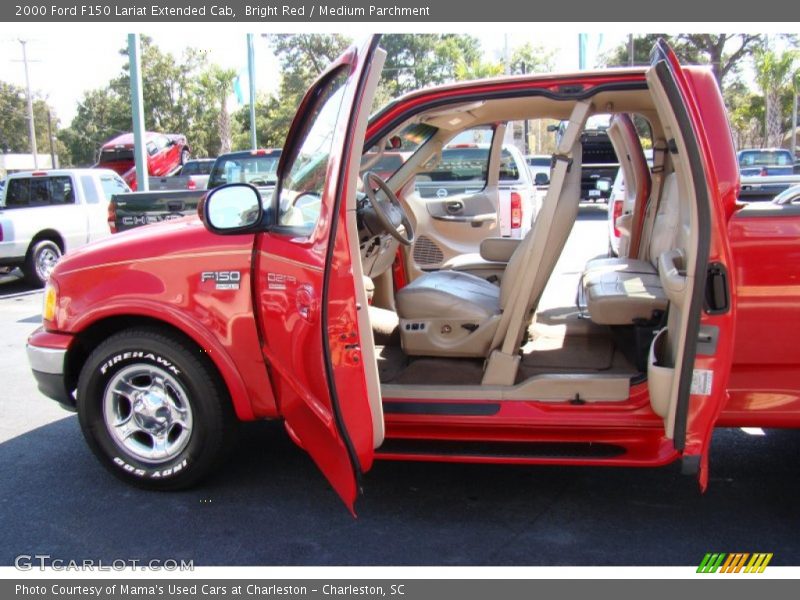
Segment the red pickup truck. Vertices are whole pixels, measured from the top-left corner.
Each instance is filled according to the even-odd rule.
[[[370,118],[373,97],[385,54],[375,38],[363,47],[350,49],[323,73],[300,104],[280,160],[275,194],[263,199],[254,187],[236,182],[211,191],[199,207],[200,217],[143,227],[74,252],[58,263],[46,288],[42,327],[29,338],[29,361],[42,393],[76,410],[88,444],[107,468],[126,481],[148,488],[175,489],[195,484],[218,464],[235,431],[233,420],[282,419],[291,438],[311,456],[351,511],[363,477],[376,459],[531,464],[657,467],[681,459],[684,471],[707,486],[709,445],[715,426],[799,427],[800,419],[800,293],[795,269],[800,251],[800,210],[795,206],[743,207],[737,203],[738,169],[722,98],[713,76],[706,68],[682,67],[666,44],[658,43],[650,67],[499,78],[422,89],[395,100]],[[469,219],[436,219],[415,194],[413,181],[458,133],[487,123],[502,140],[505,121],[544,117],[569,120],[554,156],[550,188],[525,239],[483,238],[471,268],[425,271],[418,260],[449,238],[478,231]],[[637,180],[628,257],[590,261],[581,280],[586,305],[574,306],[574,289],[559,307],[540,307],[540,298],[577,215],[581,184],[580,133],[589,114],[614,113]],[[385,177],[360,170],[363,152],[403,151],[405,162]],[[633,114],[648,120],[656,153],[652,172],[647,168]],[[490,174],[479,200],[497,206],[497,181]],[[500,159],[500,142],[487,160]],[[481,278],[488,263],[494,275]]]
[[[164,134],[152,132],[145,132],[144,137],[148,175],[154,177],[165,177],[175,173],[189,160],[190,150],[186,137],[181,134]],[[134,135],[130,133],[124,133],[108,141],[102,146],[96,168],[108,168],[121,175],[132,190],[136,190],[136,178],[134,154]]]

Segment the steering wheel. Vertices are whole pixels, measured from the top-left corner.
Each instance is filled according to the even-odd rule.
[[[414,230],[406,213],[397,197],[382,178],[373,171],[367,171],[363,176],[363,181],[368,200],[372,206],[381,225],[391,236],[405,246],[410,246],[415,238]],[[386,198],[385,200],[378,199],[373,183],[382,191]],[[401,224],[405,231],[405,235],[401,234],[398,228]]]

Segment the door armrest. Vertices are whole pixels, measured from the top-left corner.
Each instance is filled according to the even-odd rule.
[[[515,238],[510,238],[495,237],[484,239],[480,245],[480,256],[487,261],[498,262],[509,262],[512,255],[522,240]]]

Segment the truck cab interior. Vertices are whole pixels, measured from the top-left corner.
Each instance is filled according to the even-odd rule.
[[[677,124],[656,79],[648,72],[648,87],[603,91],[581,100],[564,100],[537,94],[463,101],[455,93],[453,103],[415,112],[381,134],[380,144],[368,150],[379,155],[387,140],[415,140],[401,166],[384,179],[368,176],[369,160],[362,164],[363,187],[356,200],[353,239],[357,239],[375,355],[383,399],[458,399],[576,403],[629,403],[635,386],[648,386],[653,411],[665,418],[676,395],[674,372],[683,346],[698,238],[691,175]],[[461,133],[476,126],[503,127],[506,122],[544,118],[569,121],[552,159],[551,183],[528,235],[517,240],[486,235],[480,243],[480,255],[455,269],[420,266],[418,244],[436,245],[426,222],[431,215],[414,191],[414,176],[434,165],[444,146]],[[581,137],[587,118],[600,112],[614,115],[609,133],[628,178],[627,187],[637,195],[634,212],[623,217],[631,255],[587,261],[576,288],[563,285],[552,275],[577,218],[581,196]],[[651,173],[633,121],[647,123],[657,158]],[[496,182],[491,169],[482,196],[491,199]],[[381,220],[374,217],[383,208],[388,214]],[[489,162],[498,160],[495,144]]]

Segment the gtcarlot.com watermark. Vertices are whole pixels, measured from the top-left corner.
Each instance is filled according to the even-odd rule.
[[[79,560],[54,558],[48,554],[22,554],[15,557],[14,565],[17,570],[24,571],[38,570],[69,571],[124,571],[128,570],[151,571],[194,571],[193,560],[175,559],[153,559],[149,560],[131,559],[115,559],[111,560],[93,559],[83,559]]]

